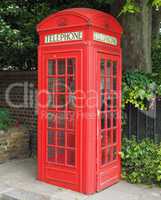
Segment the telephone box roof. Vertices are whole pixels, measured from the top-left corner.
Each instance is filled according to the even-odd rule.
[[[63,28],[74,27],[91,26],[100,28],[111,31],[112,32],[118,33],[122,33],[123,31],[121,26],[118,22],[113,16],[101,11],[93,9],[87,8],[70,8],[72,9],[67,9],[60,11],[57,12],[51,15],[40,22],[37,27],[37,31],[39,32],[49,30],[59,29]]]

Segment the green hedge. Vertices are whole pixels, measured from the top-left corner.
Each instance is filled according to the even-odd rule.
[[[6,130],[10,127],[11,123],[11,117],[9,112],[8,109],[2,108],[0,108],[0,130]]]
[[[154,184],[158,184],[161,188],[161,144],[155,144],[151,141],[148,139],[144,140],[140,142],[137,142],[135,138],[134,138],[130,140],[126,139],[123,139],[122,152],[122,175],[124,179],[131,183],[135,183]]]

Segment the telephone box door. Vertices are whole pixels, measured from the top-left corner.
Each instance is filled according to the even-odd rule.
[[[97,161],[97,189],[98,191],[112,185],[120,179],[120,171],[121,173],[120,164],[120,156],[119,158],[121,135],[120,137],[121,127],[121,73],[120,60],[120,56],[116,56],[105,54],[99,54],[98,57],[98,87],[99,106],[98,109],[98,137],[97,144],[98,142]]]
[[[46,71],[44,76],[46,77],[45,86],[47,90],[45,97],[45,101],[47,104],[45,126],[45,139],[43,140],[45,162],[44,166],[45,168],[45,178],[47,182],[55,184],[59,186],[66,187],[76,190],[79,190],[80,186],[80,133],[81,119],[76,114],[79,108],[76,91],[80,89],[81,80],[80,79],[80,66],[81,62],[79,53],[50,53],[45,56],[45,66]]]

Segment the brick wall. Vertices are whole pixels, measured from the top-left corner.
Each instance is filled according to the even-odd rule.
[[[12,115],[13,123],[19,125],[19,124],[23,125],[28,129],[30,136],[30,145],[31,153],[35,153],[36,147],[36,137],[37,121],[36,106],[36,102],[37,80],[37,72],[32,71],[30,72],[9,72],[1,71],[0,74],[0,107],[4,107],[9,109]],[[6,96],[8,90],[8,97]]]

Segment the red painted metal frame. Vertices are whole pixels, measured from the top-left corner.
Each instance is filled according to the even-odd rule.
[[[121,149],[121,73],[122,69],[120,44],[122,29],[115,18],[105,13],[96,10],[83,8],[74,8],[61,11],[48,17],[37,26],[37,30],[39,34],[40,42],[38,50],[38,88],[39,92],[38,99],[38,179],[42,181],[84,193],[91,194],[113,184],[120,179],[121,171],[121,166],[119,153]],[[77,152],[76,157],[76,166],[61,165],[53,162],[48,162],[47,155],[47,116],[48,106],[41,106],[47,104],[48,94],[45,92],[48,88],[47,84],[48,78],[48,60],[56,60],[60,58],[66,59],[69,58],[76,58],[76,108],[75,112],[76,116],[76,127],[75,131],[76,139],[76,148]],[[101,162],[102,158],[101,153],[101,126],[100,111],[101,113],[100,89],[101,79],[100,66],[101,58],[107,59],[116,60],[118,64],[117,69],[117,93],[118,97],[117,102],[117,155],[117,161],[112,163],[109,165],[101,166]],[[71,41],[51,43],[45,44],[45,36],[49,34],[54,34],[78,31],[83,32],[83,39],[78,41]],[[94,41],[93,36],[93,32],[97,32],[116,37],[118,42],[117,46],[115,46],[101,42]],[[105,176],[107,180],[104,181]],[[113,80],[111,77],[111,83]]]

